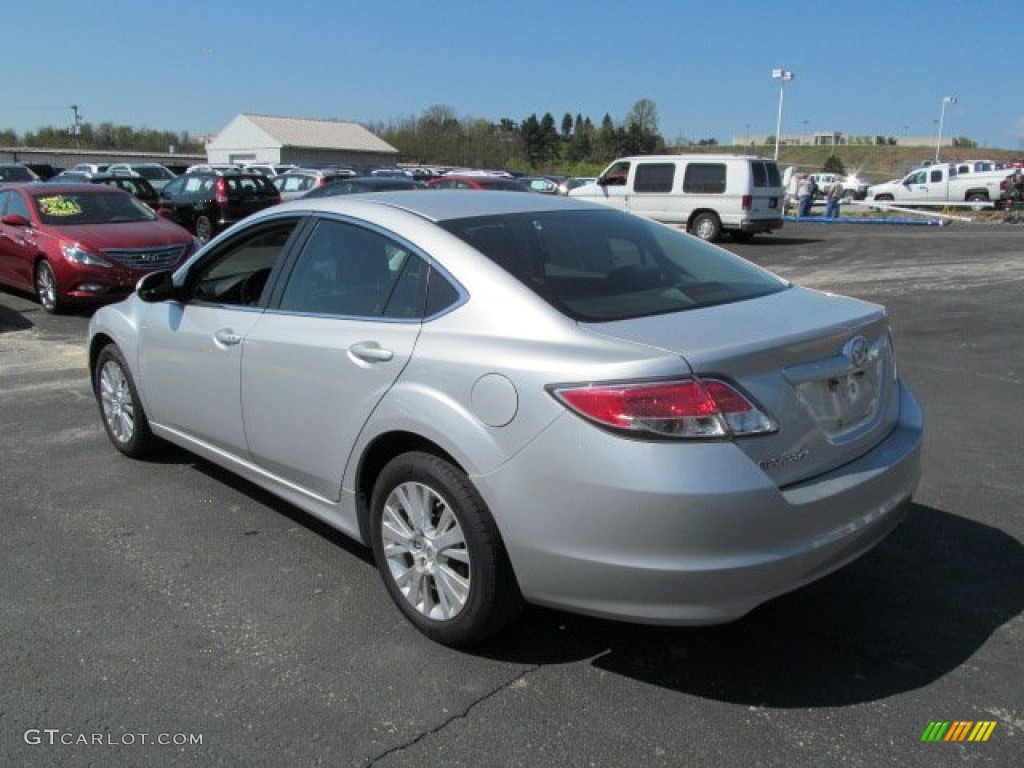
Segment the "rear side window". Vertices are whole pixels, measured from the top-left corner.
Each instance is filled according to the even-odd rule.
[[[672,191],[675,169],[675,163],[639,163],[636,169],[634,184],[634,191],[638,193],[667,193]]]
[[[422,318],[428,264],[402,245],[379,233],[346,223],[322,219],[304,245],[284,292],[280,305],[281,310],[339,317],[366,318]]]
[[[683,185],[683,191],[689,193],[712,194],[721,194],[725,192],[726,186],[726,165],[722,163],[689,163],[685,171]]]

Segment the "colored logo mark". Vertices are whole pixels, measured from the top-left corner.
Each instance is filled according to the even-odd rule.
[[[993,732],[997,721],[931,721],[920,738],[922,742],[950,741],[955,742],[971,741],[976,742],[987,741]]]

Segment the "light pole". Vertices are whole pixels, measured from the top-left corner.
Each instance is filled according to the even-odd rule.
[[[778,161],[779,153],[779,146],[781,139],[781,129],[784,98],[784,87],[786,82],[791,81],[794,77],[794,72],[779,68],[772,70],[772,78],[780,80],[780,89],[776,132],[776,136],[774,154],[774,160]]]
[[[954,104],[958,101],[955,96],[944,96],[941,101],[940,114],[936,145],[935,162],[938,163],[940,156],[940,151],[945,109],[947,104]]]

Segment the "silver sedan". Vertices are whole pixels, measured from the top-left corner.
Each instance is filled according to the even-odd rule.
[[[114,447],[132,457],[144,457],[166,440],[222,465],[372,547],[386,589],[410,622],[431,638],[453,646],[474,643],[504,627],[526,602],[641,623],[719,624],[838,568],[873,547],[901,521],[919,479],[923,420],[918,402],[899,376],[884,308],[793,285],[717,247],[641,217],[555,196],[443,191],[378,193],[286,203],[254,215],[208,244],[177,271],[150,274],[128,300],[96,311],[90,325],[89,358],[102,420]]]

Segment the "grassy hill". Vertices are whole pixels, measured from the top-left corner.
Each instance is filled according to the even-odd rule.
[[[797,166],[808,172],[820,171],[826,159],[833,153],[841,160],[847,172],[859,171],[860,175],[871,182],[876,183],[903,176],[906,171],[934,158],[934,147],[871,146],[867,145],[846,145],[837,147],[785,146],[780,148],[779,166],[783,169],[788,166]],[[972,159],[987,159],[1007,163],[1021,158],[1023,153],[1015,151],[979,148],[967,149],[942,147],[941,160],[948,162]],[[715,147],[712,151],[732,153],[750,153],[750,146]],[[772,157],[773,147],[756,147],[755,154]],[[678,151],[705,151],[707,148],[686,148]]]

